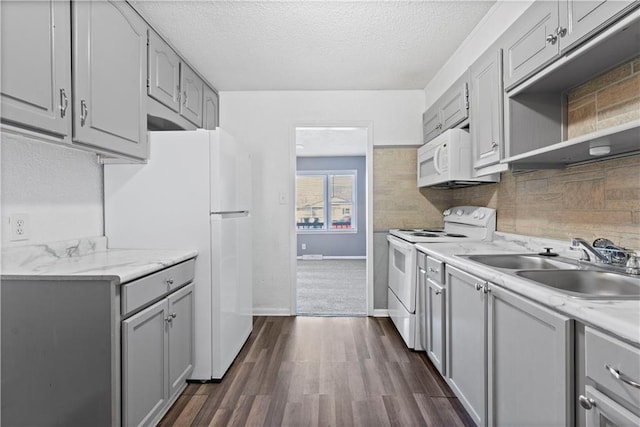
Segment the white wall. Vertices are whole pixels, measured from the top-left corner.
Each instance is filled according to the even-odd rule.
[[[233,134],[237,139],[248,144],[253,154],[253,186],[254,248],[253,252],[254,310],[255,314],[291,314],[291,278],[294,273],[290,261],[292,252],[290,234],[293,228],[290,222],[290,203],[294,202],[293,193],[293,161],[295,154],[292,138],[294,125],[305,124],[343,124],[368,122],[372,125],[374,145],[419,145],[422,139],[421,116],[424,109],[424,93],[420,90],[402,91],[304,91],[220,92],[220,119],[221,127]],[[286,204],[279,203],[279,193],[285,194]]]
[[[42,142],[28,140],[24,138],[2,133],[1,138],[1,189],[2,247],[23,245],[103,235],[102,166],[97,164],[95,155],[77,150]],[[9,214],[24,213],[28,215],[30,222],[30,240],[11,242],[8,226]]]
[[[495,42],[498,38],[533,2],[533,0],[517,1],[499,0],[483,18],[446,63],[436,74],[425,88],[425,105],[430,107],[468,68],[490,45]]]

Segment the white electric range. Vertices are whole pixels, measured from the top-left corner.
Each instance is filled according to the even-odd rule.
[[[417,288],[416,284],[417,254],[415,243],[436,243],[471,241],[491,241],[496,227],[496,214],[495,209],[472,206],[458,206],[443,211],[444,228],[406,229],[390,229],[387,238],[389,245],[388,313],[409,348],[419,350],[423,350],[420,343],[420,333],[416,316],[421,314],[416,312]]]

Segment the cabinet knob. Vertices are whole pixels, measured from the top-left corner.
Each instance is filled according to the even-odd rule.
[[[436,290],[434,291],[435,295],[439,295],[441,294],[441,290]]]
[[[483,288],[483,285],[480,283],[475,283],[474,286],[475,284],[475,288],[478,292],[479,291]]]
[[[487,294],[487,293],[491,292],[491,288],[489,287],[488,283],[486,283],[484,284],[482,289],[483,293]]]
[[[68,98],[67,96],[64,88],[63,88],[61,89],[60,90],[60,117],[63,118],[65,117],[68,106]]]
[[[580,395],[578,400],[581,407],[585,409],[586,410],[590,410],[596,405],[594,400],[590,398],[585,397],[584,395]]]
[[[166,317],[165,320],[167,323],[171,323],[173,319],[174,318],[170,315]]]
[[[85,125],[88,116],[89,110],[85,100],[81,100],[80,105],[80,125],[83,126]]]
[[[175,312],[173,313],[169,316],[173,319],[174,319],[178,316],[177,315]]]
[[[556,43],[558,37],[556,35],[550,34],[548,36],[547,34],[546,41],[547,43],[554,44]]]
[[[559,26],[556,30],[556,34],[561,37],[563,37],[565,36],[567,32],[567,28],[566,28]]]
[[[173,279],[167,279],[166,282],[169,285],[173,285],[174,281]]]
[[[494,151],[498,148],[499,144],[495,142],[492,142],[491,146],[492,150],[493,151]]]
[[[432,268],[434,267],[429,267],[429,272],[436,273],[436,274],[439,273],[439,270]]]

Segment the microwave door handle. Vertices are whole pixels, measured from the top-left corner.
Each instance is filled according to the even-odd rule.
[[[441,145],[437,147],[434,153],[433,162],[434,160],[434,167],[438,175],[442,175],[442,172],[439,167],[439,156],[443,146]]]

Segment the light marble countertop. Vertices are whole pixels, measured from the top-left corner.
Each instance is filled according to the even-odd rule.
[[[493,242],[473,242],[422,244],[415,245],[419,250],[450,265],[523,296],[593,327],[609,332],[630,343],[640,346],[640,300],[598,300],[577,298],[502,271],[465,259],[459,255],[483,254],[534,253],[541,252],[544,247],[553,247],[553,251],[565,257],[575,258],[577,254],[568,250],[568,242],[539,239],[497,232]]]
[[[117,249],[107,248],[107,241],[104,236],[95,237],[47,244],[2,248],[2,280],[32,280],[36,279],[59,280],[107,280],[120,285],[197,256],[197,250],[160,250],[138,249]]]

